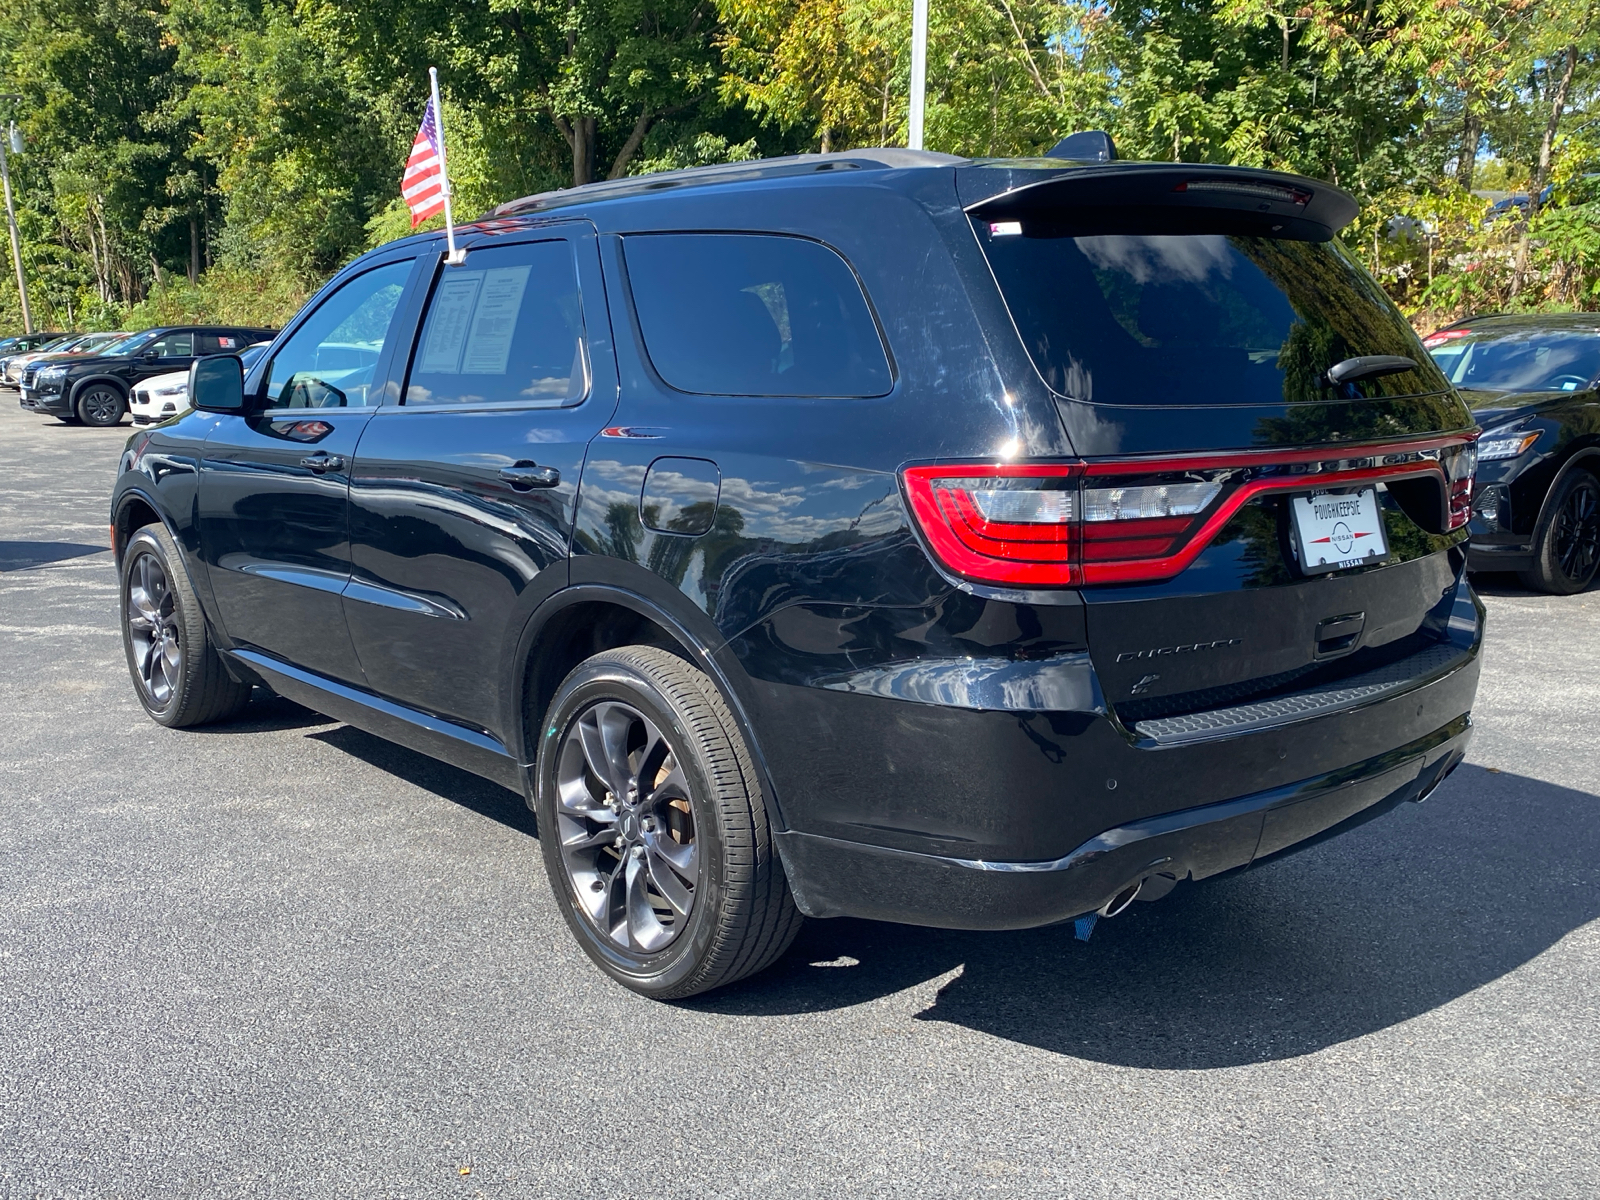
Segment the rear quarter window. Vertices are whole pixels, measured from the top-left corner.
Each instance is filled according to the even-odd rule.
[[[696,394],[786,397],[876,397],[889,393],[894,380],[878,329],[855,274],[838,253],[816,242],[783,235],[719,234],[639,234],[625,239],[625,257],[635,308],[651,362],[664,381],[677,390]]]

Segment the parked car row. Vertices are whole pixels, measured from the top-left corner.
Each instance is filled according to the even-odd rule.
[[[233,326],[187,325],[158,327],[135,333],[60,335],[54,339],[23,346],[28,339],[9,339],[19,345],[0,344],[0,384],[19,387],[22,408],[51,415],[65,423],[107,427],[117,425],[132,407],[136,424],[165,419],[186,409],[187,371],[195,359],[216,354],[237,354],[258,343],[271,342],[272,330]]]

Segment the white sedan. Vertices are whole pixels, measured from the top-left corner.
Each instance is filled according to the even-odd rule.
[[[187,369],[147,378],[135,386],[128,405],[134,426],[140,426],[163,422],[189,411],[188,386],[189,373]],[[262,341],[245,348],[239,355],[247,372],[271,343]]]

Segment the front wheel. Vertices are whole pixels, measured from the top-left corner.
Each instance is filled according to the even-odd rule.
[[[127,661],[139,699],[150,716],[160,724],[176,729],[227,719],[242,709],[251,696],[251,686],[231,679],[210,640],[204,616],[179,559],[177,546],[163,525],[144,526],[133,535],[124,554],[121,575],[122,629]]]
[[[592,656],[566,677],[539,729],[536,805],[545,866],[556,898],[578,942],[603,971],[638,993],[662,1000],[692,996],[763,970],[785,952],[802,924],[776,853],[751,755],[728,708],[710,678],[681,658],[655,647],[626,647]]]
[[[78,397],[75,408],[78,417],[86,425],[103,428],[117,425],[121,420],[126,407],[124,398],[117,389],[109,385],[92,385]]]
[[[1547,499],[1545,510],[1535,535],[1533,567],[1520,576],[1527,586],[1553,594],[1572,594],[1583,591],[1593,580],[1600,565],[1600,480],[1584,469],[1573,469],[1560,481]]]

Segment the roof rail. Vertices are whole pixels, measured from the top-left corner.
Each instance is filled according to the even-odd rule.
[[[835,170],[866,169],[897,169],[951,165],[965,160],[957,156],[897,147],[875,147],[825,153],[811,153],[679,169],[597,182],[535,194],[501,204],[484,215],[483,219],[508,216],[590,200],[597,200],[671,188],[796,175]]]

